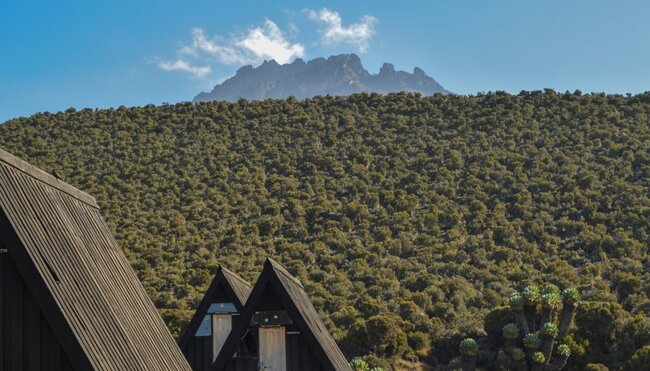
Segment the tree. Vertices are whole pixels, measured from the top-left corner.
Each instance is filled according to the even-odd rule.
[[[476,369],[476,357],[478,350],[478,344],[474,339],[470,338],[466,338],[461,341],[459,347],[461,355],[462,363],[462,371],[472,371]]]
[[[630,370],[640,370],[649,366],[650,364],[650,344],[637,350],[632,356],[630,362]]]
[[[406,347],[407,343],[406,335],[393,318],[386,315],[380,315],[369,318],[366,322],[366,326],[367,344],[372,352],[387,358],[399,354]]]
[[[568,288],[561,292],[557,286],[550,284],[545,286],[541,292],[536,286],[527,286],[521,293],[515,292],[510,297],[511,318],[516,321],[503,325],[501,334],[503,341],[498,352],[495,364],[501,368],[515,370],[561,370],[566,364],[572,349],[566,344],[560,344],[556,346],[556,340],[562,340],[567,335],[573,320],[580,296],[577,290]],[[472,338],[462,340],[460,348],[464,370],[474,370],[476,362],[477,344]],[[562,307],[561,313],[556,312]]]

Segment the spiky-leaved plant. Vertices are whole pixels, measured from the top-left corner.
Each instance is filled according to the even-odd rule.
[[[534,371],[542,370],[545,363],[546,363],[546,359],[543,353],[541,352],[535,352],[532,356],[532,361],[531,370]]]
[[[526,356],[525,352],[520,348],[515,348],[512,353],[512,357],[516,362],[520,362],[525,360]]]
[[[578,290],[574,288],[568,288],[562,291],[562,296],[565,303],[569,303],[576,304],[580,299],[580,294]]]
[[[524,306],[525,300],[523,295],[518,292],[514,292],[516,293],[511,294],[509,298],[509,304],[513,312],[517,325],[526,333],[530,332],[524,312]]]
[[[572,288],[568,288],[562,291],[555,285],[549,284],[542,289],[539,297],[541,304],[541,313],[539,317],[539,332],[532,331],[536,326],[532,324],[534,320],[530,321],[530,316],[526,318],[532,333],[526,334],[522,341],[528,359],[528,363],[531,368],[538,363],[532,358],[540,352],[544,359],[544,369],[559,370],[566,365],[567,360],[571,353],[565,344],[560,352],[559,346],[554,355],[553,351],[556,340],[562,340],[566,336],[573,321],[580,297],[578,290]],[[530,315],[531,311],[528,305],[535,303],[539,292],[535,286],[528,286],[523,291],[521,295],[526,304],[526,314]],[[559,321],[555,322],[556,312],[561,309]],[[506,341],[506,347],[510,346]],[[517,317],[513,309],[513,314]],[[540,359],[539,355],[535,356]]]
[[[526,287],[520,292],[514,292],[509,297],[509,304],[515,321],[504,325],[501,330],[504,341],[499,350],[495,362],[498,368],[520,370],[559,370],[565,366],[570,355],[570,349],[564,344],[558,346],[554,354],[554,345],[566,336],[573,320],[580,297],[578,290],[569,288],[562,291],[556,285],[548,284],[540,290],[537,286],[531,285]],[[465,363],[469,361],[476,361],[477,343],[472,339],[465,339],[460,345],[464,368],[473,370],[475,366]]]
[[[559,293],[554,292],[550,292],[542,295],[541,301],[542,305],[542,310],[540,323],[542,326],[547,323],[552,321],[555,313],[562,305],[562,299]]]
[[[527,349],[535,350],[539,348],[540,344],[540,339],[538,335],[533,333],[529,333],[524,337],[523,342],[524,347]]]
[[[469,338],[465,338],[460,342],[459,349],[461,354],[462,364],[462,371],[474,371],[476,368],[476,355],[478,351],[478,344],[475,339]]]
[[[510,360],[506,361],[507,368],[511,370],[523,371],[527,371],[528,369],[526,361],[526,354],[523,349],[519,348],[514,348],[512,352]]]
[[[351,360],[349,364],[353,371],[369,371],[369,366],[366,361],[360,358],[355,358]]]
[[[512,352],[516,346],[516,340],[519,336],[519,327],[514,323],[509,323],[504,325],[502,329],[502,334],[506,342],[505,347],[505,352],[508,354],[512,354]]]
[[[555,309],[561,307],[562,303],[562,299],[559,293],[547,293],[547,294],[543,294],[541,298],[542,305],[545,307],[549,307]]]
[[[541,296],[538,286],[530,285],[526,287],[523,289],[522,294],[526,305],[535,305],[540,302]]]
[[[555,351],[555,357],[553,357],[553,361],[546,366],[545,370],[553,371],[557,371],[561,370],[565,366],[571,355],[571,349],[568,345],[564,344],[560,344]]]
[[[580,300],[580,294],[578,290],[574,288],[568,288],[562,291],[563,308],[562,312],[560,316],[558,328],[558,337],[561,341],[567,335],[571,325],[573,323],[578,304]]]
[[[571,354],[571,350],[569,346],[565,344],[561,344],[556,348],[555,355],[550,363],[547,358],[547,363],[544,370],[553,371],[558,371],[562,369],[566,365],[567,361]]]
[[[524,309],[526,321],[528,325],[528,332],[536,332],[536,324],[537,307],[541,300],[541,296],[540,291],[538,287],[534,285],[530,285],[525,287],[521,294],[524,300]]]
[[[541,295],[551,294],[555,294],[559,295],[561,292],[560,288],[557,286],[553,284],[548,284],[543,287]]]
[[[561,357],[565,357],[567,358],[570,356],[571,352],[571,350],[569,346],[565,344],[560,344],[557,349],[557,354],[561,356]]]
[[[540,331],[543,336],[555,337],[558,333],[558,329],[557,325],[554,324],[549,322],[544,325]]]
[[[543,325],[541,331],[542,338],[541,347],[540,351],[542,352],[545,358],[547,363],[549,362],[551,357],[554,343],[555,339],[558,334],[558,327],[554,323],[548,322]]]
[[[504,338],[510,340],[514,340],[518,337],[519,333],[519,327],[514,323],[509,323],[505,325],[504,325],[502,329],[502,333]]]
[[[515,292],[510,295],[509,299],[509,303],[512,309],[515,310],[519,309],[523,309],[524,302],[524,298],[521,293],[517,292]]]
[[[542,364],[545,362],[545,358],[543,353],[541,352],[535,352],[533,355],[532,359],[534,363],[538,364]]]
[[[539,349],[541,342],[540,337],[535,333],[528,333],[522,340],[523,347],[528,360],[531,360],[534,353]]]
[[[467,339],[463,339],[460,343],[460,352],[464,355],[475,356],[478,351],[478,344],[474,339],[470,338],[465,338]]]
[[[370,368],[369,364],[364,360],[358,357],[353,359],[349,362],[349,366],[351,367],[353,371],[384,371],[384,369],[380,367],[376,367]]]

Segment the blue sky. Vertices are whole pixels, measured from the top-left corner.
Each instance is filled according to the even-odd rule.
[[[194,0],[178,1],[157,0],[123,1],[31,1],[3,0],[0,7],[0,121],[44,111],[59,111],[69,108],[99,108],[185,101],[230,76],[244,64],[257,64],[271,56],[285,61],[300,56],[304,59],[353,52],[360,55],[366,68],[375,74],[384,61],[408,71],[419,66],[449,90],[461,94],[500,90],[512,92],[550,88],[560,91],[580,89],[584,92],[638,93],[650,90],[650,1],[553,0],[537,1],[513,0],[344,1],[312,2],[284,1],[234,2]]]

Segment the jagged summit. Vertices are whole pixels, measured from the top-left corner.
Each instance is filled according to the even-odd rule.
[[[289,97],[306,98],[318,95],[348,95],[361,92],[375,92],[383,94],[402,91],[419,92],[425,95],[448,92],[421,69],[415,66],[412,74],[404,71],[396,71],[392,64],[384,62],[378,74],[370,74],[363,66],[360,58],[355,54],[342,54],[323,58],[316,58],[306,62],[299,58],[290,63],[281,65],[274,60],[265,61],[257,67],[249,65],[241,67],[234,76],[218,85],[210,93],[201,93],[194,98],[195,102],[218,100],[233,101],[243,98],[254,100],[273,98],[280,99]]]

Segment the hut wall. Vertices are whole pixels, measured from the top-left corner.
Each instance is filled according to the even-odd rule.
[[[314,354],[308,344],[297,331],[289,328],[286,333],[286,371],[322,371],[323,369],[318,359]],[[225,370],[229,371],[258,371],[259,357],[236,357],[229,360]]]
[[[287,360],[287,371],[299,371],[303,370],[310,371],[321,371],[322,369],[320,362],[314,354],[305,339],[302,339],[301,335],[288,332],[286,336]]]
[[[24,281],[4,247],[0,243],[0,369],[5,370],[27,371],[36,370],[73,370],[68,358],[62,350],[60,345],[32,295],[27,288]]]
[[[213,352],[213,339],[212,335],[206,336],[195,336],[193,333],[191,338],[182,350],[193,371],[207,371],[212,370],[213,361],[216,356]],[[212,298],[211,302],[227,302],[231,301],[230,299],[221,286],[220,286]],[[207,315],[206,313],[202,313],[203,316]]]

